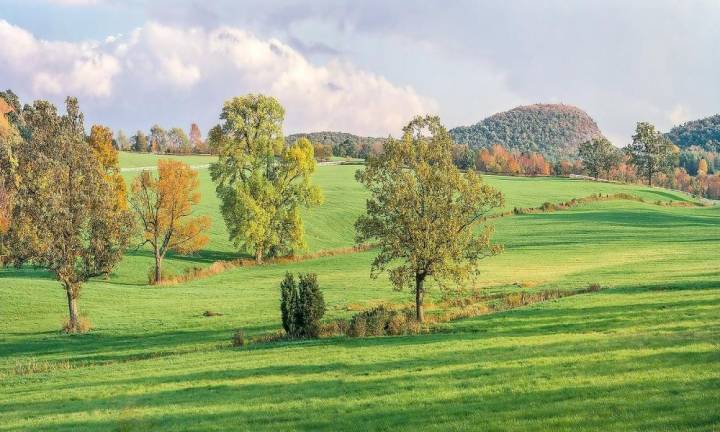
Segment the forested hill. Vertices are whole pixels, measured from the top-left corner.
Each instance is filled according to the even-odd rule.
[[[450,132],[457,144],[466,144],[473,148],[489,147],[497,143],[507,148],[541,153],[547,157],[556,160],[573,156],[580,144],[588,140],[602,135],[595,121],[584,111],[574,106],[561,104],[537,104],[517,107],[508,111],[495,114],[471,126],[462,126],[451,129]]]
[[[720,151],[720,113],[706,118],[690,121],[671,129],[665,136],[679,147],[684,148],[693,146],[697,146],[709,151]]]
[[[311,142],[319,144],[328,144],[336,147],[345,142],[348,141],[357,148],[359,148],[364,145],[371,146],[376,143],[381,143],[385,141],[385,138],[365,137],[343,132],[322,131],[324,132],[299,133],[286,136],[286,142],[291,143],[302,137],[308,138]]]

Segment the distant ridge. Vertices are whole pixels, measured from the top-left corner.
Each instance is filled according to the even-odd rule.
[[[471,126],[462,126],[451,129],[450,133],[457,144],[465,144],[473,148],[486,148],[498,143],[509,149],[527,152],[538,152],[554,160],[573,157],[576,153],[578,146],[582,143],[593,138],[603,136],[596,123],[586,112],[575,106],[562,104],[535,104],[526,106],[520,106],[507,111],[495,114]]]
[[[376,143],[381,143],[385,142],[386,138],[366,137],[343,132],[331,131],[323,131],[319,132],[299,133],[288,135],[286,138],[286,142],[291,143],[302,137],[308,138],[311,142],[321,144],[328,144],[334,147],[346,141],[348,141],[358,148],[367,145],[371,146]]]
[[[685,148],[693,146],[697,146],[709,151],[720,151],[720,113],[712,116],[701,119],[689,121],[681,125],[672,128],[665,136],[680,148]]]

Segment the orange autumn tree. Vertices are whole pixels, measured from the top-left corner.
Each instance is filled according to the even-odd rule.
[[[159,160],[158,165],[158,174],[157,178],[150,172],[145,170],[133,181],[131,203],[143,230],[143,245],[148,244],[153,248],[155,263],[153,282],[158,283],[162,281],[162,262],[167,252],[172,251],[184,254],[191,253],[200,249],[209,241],[204,232],[210,227],[210,219],[206,216],[192,217],[192,207],[200,202],[201,194],[197,191],[199,184],[197,172],[185,163],[174,160]]]
[[[113,134],[110,128],[97,124],[92,126],[90,134],[87,139],[88,143],[104,169],[106,178],[117,194],[117,207],[121,209],[127,209],[127,195],[126,186],[123,178],[120,174],[120,171],[117,151],[113,145]]]

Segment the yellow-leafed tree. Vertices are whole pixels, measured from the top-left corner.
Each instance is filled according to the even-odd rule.
[[[209,241],[204,232],[210,227],[210,219],[206,216],[192,217],[192,207],[200,202],[201,195],[198,191],[199,182],[197,172],[185,163],[174,160],[159,160],[158,165],[158,174],[156,178],[150,171],[145,170],[133,181],[132,188],[131,204],[139,220],[143,233],[143,244],[149,244],[153,249],[155,261],[154,276],[153,281],[157,283],[162,281],[162,262],[167,252],[191,253],[200,249]]]

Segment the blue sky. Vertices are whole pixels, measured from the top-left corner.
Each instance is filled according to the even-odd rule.
[[[717,113],[720,96],[720,1],[306,1],[230,1],[0,0],[0,87],[14,89],[25,100],[44,98],[60,103],[67,94],[78,96],[89,123],[99,122],[130,133],[157,124],[187,128],[196,121],[204,131],[215,124],[224,99],[243,93],[260,92],[277,96],[286,108],[285,131],[339,130],[368,135],[396,134],[412,115],[429,111],[440,115],[448,127],[475,123],[488,115],[522,104],[563,102],[585,108],[615,145],[626,145],[637,121],[651,121],[664,130],[684,121]]]

